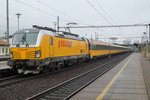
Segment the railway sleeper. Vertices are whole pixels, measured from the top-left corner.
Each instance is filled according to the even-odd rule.
[[[74,84],[70,85],[67,86],[61,88],[63,89],[74,88],[75,88],[81,85],[82,84]]]
[[[75,89],[75,87],[70,88],[72,87],[68,88],[66,88],[64,87],[56,91],[73,91],[77,88],[79,87],[77,85]]]
[[[48,99],[46,98],[50,99],[63,100],[63,99],[65,96],[60,97],[59,95],[59,97],[51,96],[44,96],[47,97],[43,99],[46,100]],[[42,100],[42,99],[41,98],[41,100]]]
[[[54,97],[52,96],[57,97],[65,97],[69,95],[71,93],[66,94],[68,93],[61,93],[57,94],[59,93],[53,93],[55,94],[48,95],[46,96]]]
[[[67,91],[69,92],[65,91],[67,92],[64,91],[60,92],[62,91],[58,91],[52,94],[55,95],[67,95],[73,92],[74,91]]]
[[[66,90],[63,89],[56,92],[59,93],[69,93],[75,90],[76,89],[64,89]]]

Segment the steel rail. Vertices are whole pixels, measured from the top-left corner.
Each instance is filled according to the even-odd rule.
[[[8,80],[13,79],[20,76],[21,75],[15,75],[13,76],[12,76],[4,78],[0,78],[0,84],[3,80],[4,81]]]

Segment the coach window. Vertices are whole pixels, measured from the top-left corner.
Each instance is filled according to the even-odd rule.
[[[51,36],[50,41],[50,45],[53,45],[53,38]]]
[[[2,53],[6,53],[4,51],[4,48],[2,48]]]
[[[8,48],[6,48],[6,53],[8,53]]]

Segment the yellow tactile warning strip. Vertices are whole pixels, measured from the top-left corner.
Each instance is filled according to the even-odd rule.
[[[102,100],[105,95],[109,90],[117,78],[124,69],[128,64],[130,62],[134,55],[133,54],[130,58],[121,69],[113,78],[109,83],[99,95],[96,99],[97,100]]]

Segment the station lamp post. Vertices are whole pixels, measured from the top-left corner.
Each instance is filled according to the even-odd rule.
[[[18,21],[18,31],[19,29],[19,19],[21,15],[20,13],[15,14],[17,15]]]

